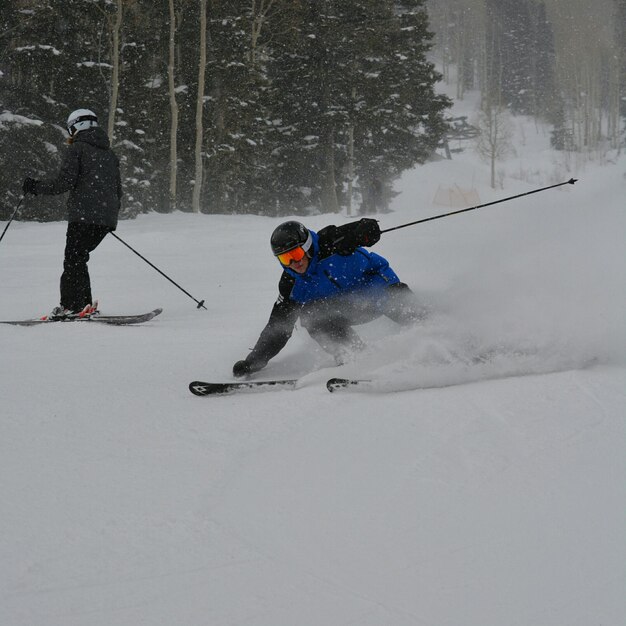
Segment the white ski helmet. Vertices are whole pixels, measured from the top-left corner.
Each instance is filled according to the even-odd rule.
[[[67,127],[68,133],[72,136],[78,132],[85,130],[91,127],[98,127],[98,122],[96,114],[92,111],[87,109],[77,109],[70,114],[67,120]]]

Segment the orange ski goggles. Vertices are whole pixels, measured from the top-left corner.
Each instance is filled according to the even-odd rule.
[[[289,266],[292,260],[298,262],[305,256],[306,252],[302,246],[298,246],[298,247],[278,255],[277,256],[281,264],[285,266]]]

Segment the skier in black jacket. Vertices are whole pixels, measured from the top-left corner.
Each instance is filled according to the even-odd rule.
[[[91,252],[96,248],[108,233],[115,230],[121,203],[122,191],[118,158],[111,149],[108,135],[99,127],[96,115],[89,109],[78,109],[68,116],[67,125],[69,146],[57,178],[39,181],[29,177],[23,181],[23,194],[59,194],[70,191],[67,204],[68,214],[68,223],[63,271],[60,282],[60,307],[55,307],[49,317],[60,318],[75,315],[94,314],[96,307],[93,303],[87,263]]]
[[[297,318],[313,338],[341,364],[352,351],[361,349],[364,345],[351,326],[365,323],[384,315],[400,324],[410,324],[423,317],[423,311],[408,286],[401,282],[385,258],[362,247],[374,245],[380,238],[380,230],[375,219],[364,219],[341,226],[327,226],[317,233],[294,221],[285,222],[276,228],[271,237],[271,247],[283,270],[279,284],[279,296],[273,307],[270,317],[255,346],[245,359],[234,364],[233,373],[236,378],[261,370],[282,349],[290,338]]]

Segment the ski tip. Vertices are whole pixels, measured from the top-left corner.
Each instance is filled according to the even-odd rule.
[[[203,382],[199,381],[194,381],[189,384],[188,388],[191,393],[197,396],[202,396],[207,395],[207,387]]]
[[[226,391],[226,384],[222,385],[213,383],[209,383],[201,381],[192,381],[189,385],[189,391],[193,394],[197,396],[207,396],[207,395],[223,393]]]
[[[328,391],[332,393],[333,392],[351,387],[359,387],[368,388],[372,381],[371,380],[359,379],[332,378],[327,381],[326,386]]]
[[[353,382],[348,379],[340,378],[332,378],[327,381],[326,385],[327,389],[331,393],[339,389],[345,388]]]
[[[189,383],[188,387],[190,392],[195,395],[204,395],[203,390],[205,389],[204,388],[203,384],[199,381],[194,381]]]

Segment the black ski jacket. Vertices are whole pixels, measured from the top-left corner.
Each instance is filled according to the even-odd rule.
[[[55,195],[70,191],[67,205],[69,222],[74,222],[106,226],[112,230],[116,229],[122,193],[118,158],[110,148],[110,144],[107,134],[99,127],[93,127],[78,133],[67,149],[61,169],[55,179],[36,181],[34,190],[38,194],[48,194]]]

